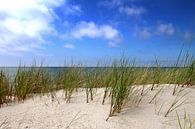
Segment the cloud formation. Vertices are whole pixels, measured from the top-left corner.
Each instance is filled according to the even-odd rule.
[[[81,13],[82,11],[81,7],[78,5],[67,5],[69,6],[65,8],[64,11],[65,14],[76,14],[77,15]]]
[[[195,38],[195,33],[188,31],[187,30],[184,34],[184,38],[186,41],[191,43]]]
[[[170,36],[174,34],[175,30],[172,24],[171,23],[167,24],[159,24],[157,27],[157,32],[156,30],[157,34],[162,35],[166,35]]]
[[[97,4],[100,6],[106,7],[109,8],[117,8],[119,12],[125,14],[129,16],[140,16],[147,11],[146,10],[144,7],[140,6],[135,6],[134,3],[136,0],[103,0],[105,1],[101,1]],[[125,3],[131,3],[131,6],[129,6]]]
[[[108,46],[111,48],[115,48],[119,46],[120,45],[114,42],[110,41],[109,43],[108,41]]]
[[[151,38],[152,36],[152,32],[150,32],[150,30],[146,27],[141,29],[136,28],[135,32],[135,36],[141,39],[146,40]]]
[[[124,13],[129,16],[139,16],[143,14],[144,12],[145,14],[145,9],[142,7],[131,6],[131,7],[126,6],[122,6],[119,8],[119,12],[122,13]]]
[[[67,43],[64,45],[64,48],[73,49],[76,47],[72,44],[68,43]]]
[[[0,34],[1,32],[0,39],[0,54],[13,54],[23,52],[31,51],[35,49],[44,49],[43,45],[47,43],[46,39],[46,36],[50,35],[54,35],[57,33],[54,22],[58,17],[54,10],[56,8],[66,4],[67,3],[62,0],[9,0],[0,0]],[[81,11],[79,7],[80,6],[73,5],[71,6],[67,6],[66,10],[70,10],[69,11],[68,13],[72,13],[76,11]]]
[[[171,23],[167,23],[169,24],[160,24],[156,26],[152,26],[144,27],[141,28],[136,26],[135,29],[135,31],[134,36],[139,38],[140,39],[147,40],[154,36],[170,36],[174,35],[175,31],[175,29]],[[188,37],[188,35],[187,33],[185,37]]]
[[[71,34],[73,38],[78,39],[85,38],[83,37],[94,38],[100,38],[105,39],[109,41],[112,41],[113,43],[117,43],[121,42],[121,37],[118,30],[109,25],[98,25],[93,22],[83,22],[85,21],[78,23],[74,29],[73,30]]]
[[[102,1],[101,1],[97,4],[100,6],[108,7],[109,8],[113,8],[119,6],[123,4],[123,1],[121,0],[104,0]]]

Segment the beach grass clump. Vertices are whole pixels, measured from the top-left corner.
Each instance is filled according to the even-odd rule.
[[[57,72],[53,75],[52,82],[53,80],[53,84],[57,89],[56,90],[64,89],[64,84],[63,86],[64,81],[63,83],[64,77],[64,68],[60,68],[60,66],[57,70]]]
[[[93,87],[94,88],[98,85],[97,80],[98,75],[94,69],[89,71],[89,70],[86,69],[85,72],[85,80],[84,87],[86,91],[87,104],[88,102],[89,104],[89,96],[91,101],[93,100],[93,93],[94,95],[93,91]]]
[[[20,66],[18,69],[14,79],[13,85],[14,89],[14,94],[17,98],[19,103],[19,101],[24,101],[26,99],[28,94],[32,93],[36,93],[37,91],[36,92],[37,85],[35,85],[36,83],[36,76],[35,72],[36,72],[34,67],[29,68],[23,67]]]
[[[105,102],[105,100],[108,95],[110,92],[112,85],[112,80],[111,82],[112,78],[112,70],[108,68],[107,69],[105,68],[103,73],[102,74],[102,79],[103,85],[105,89],[104,88],[104,93],[102,103],[103,105]]]
[[[28,86],[27,75],[26,71],[22,70],[21,66],[18,70],[14,80],[14,85],[13,83],[14,87],[14,94],[18,99],[18,101],[24,100],[25,99],[27,94],[28,94],[29,87]]]
[[[188,57],[187,55],[184,61],[184,55],[182,59],[182,55],[183,49],[180,50],[180,51],[174,67],[175,67],[173,70],[172,74],[172,78],[173,82],[175,85],[173,91],[174,92],[171,94],[175,95],[176,94],[178,89],[180,86],[180,85],[183,81],[183,68],[185,68],[186,62],[188,61],[186,61]]]
[[[193,86],[191,85],[195,84],[195,60],[191,60],[191,61],[188,67],[185,68],[183,76],[183,81],[182,86]]]
[[[5,103],[7,103],[7,98],[8,98],[10,94],[9,93],[9,83],[8,79],[3,71],[1,69],[0,74],[0,107]]]
[[[173,80],[173,73],[174,69],[177,69],[175,68],[171,68],[167,67],[165,68],[161,68],[161,78],[160,83],[163,84],[175,84]]]
[[[31,67],[25,69],[24,67],[24,73],[25,71],[27,75],[26,78],[26,79],[30,81],[28,81],[29,83],[29,88],[30,88],[28,93],[33,93],[33,94],[42,92],[41,91],[42,86],[41,84],[42,78],[41,78],[43,75],[43,71],[42,67],[31,66]]]
[[[173,95],[175,95],[180,86],[184,87],[185,86],[190,86],[194,84],[195,80],[195,61],[193,56],[190,56],[190,55],[187,51],[183,56],[181,59],[181,53],[179,56],[175,66],[176,67],[174,71],[173,70],[174,79],[175,80],[173,80],[175,84],[178,84],[174,86]],[[179,63],[180,61],[180,65]],[[181,67],[178,67],[179,66]]]
[[[142,67],[138,68],[134,68],[134,74],[133,72],[135,79],[133,83],[135,85],[140,85],[148,83],[144,81],[148,81],[148,77],[146,80],[146,76],[147,78],[149,74],[148,75],[149,71],[149,68],[147,67],[140,68]]]
[[[51,74],[47,71],[43,69],[40,69],[39,73],[40,71],[40,73],[38,78],[37,78],[39,81],[38,86],[39,84],[39,87],[38,92],[42,95],[46,95],[44,94],[49,93],[55,90],[59,90],[58,89],[56,85],[54,85],[54,81],[52,79]]]
[[[69,103],[71,99],[73,93],[76,88],[77,90],[77,88],[82,86],[83,81],[81,77],[82,77],[82,68],[78,67],[68,67],[70,68],[65,68],[63,74],[63,80],[62,80],[64,92],[65,92],[65,98],[67,103]]]
[[[111,103],[109,117],[113,116],[116,113],[120,113],[122,108],[123,107],[125,103],[128,98],[129,92],[131,88],[131,84],[133,83],[133,78],[132,74],[133,70],[133,66],[130,67],[130,65],[129,60],[123,57],[123,58],[120,59],[119,63],[115,62],[113,63],[112,70],[112,77],[111,98]]]
[[[150,76],[149,75],[150,71],[149,73],[149,69],[150,68],[146,67],[142,69],[140,73],[139,71],[139,75],[137,75],[135,81],[136,79],[136,84],[142,85],[141,96],[145,95],[144,94],[145,86],[145,83],[146,85],[148,81]]]
[[[107,87],[104,83],[104,77],[103,72],[104,74],[104,69],[102,68],[96,67],[98,68],[90,68],[92,69],[85,68],[85,69],[84,73],[85,71],[84,87],[86,91],[87,103],[88,103],[90,99],[92,102],[94,94],[96,93],[96,89],[98,88]]]

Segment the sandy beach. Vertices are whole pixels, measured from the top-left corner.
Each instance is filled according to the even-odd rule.
[[[0,129],[195,129],[195,0],[0,0]]]
[[[12,103],[7,106],[5,104],[0,110],[0,128],[5,129],[63,129],[67,128],[72,129],[178,129],[179,127],[176,112],[177,111],[182,120],[183,118],[185,110],[187,114],[190,114],[191,120],[195,119],[195,88],[185,88],[182,94],[187,93],[186,97],[188,103],[179,107],[179,108],[172,112],[166,117],[164,117],[166,112],[175,98],[172,94],[173,85],[161,85],[153,91],[149,91],[143,98],[139,106],[133,105],[128,104],[123,108],[121,113],[109,118],[107,122],[106,119],[109,115],[110,101],[108,97],[105,103],[106,104],[102,105],[102,99],[104,90],[101,88],[97,89],[95,92],[94,100],[86,104],[86,97],[84,89],[80,89],[74,93],[70,103],[65,103],[67,102],[63,99],[64,94],[63,91],[56,92],[56,98],[54,102],[51,101],[51,98],[46,95],[42,97],[36,96],[27,100],[23,103]],[[158,97],[158,102],[149,104],[149,102],[155,94],[159,89],[161,87],[163,87],[162,93]],[[161,111],[160,109],[161,105],[163,105]]]

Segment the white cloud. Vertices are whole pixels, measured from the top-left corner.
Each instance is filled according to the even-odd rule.
[[[174,34],[175,30],[172,24],[170,23],[168,24],[160,24],[156,26],[152,26],[140,27],[136,26],[135,29],[134,33],[133,34],[134,36],[139,38],[140,39],[146,40],[152,38],[150,37],[159,36],[172,36]],[[190,34],[186,33],[184,36],[186,40],[187,37],[190,37]]]
[[[72,34],[73,38],[80,39],[84,37],[95,38],[102,38],[107,40],[110,41],[118,43],[121,42],[121,37],[117,29],[116,29],[109,25],[98,25],[93,22],[80,22],[73,30],[71,34]]]
[[[156,33],[159,35],[166,35],[170,36],[174,34],[175,30],[172,24],[170,23],[168,24],[159,24],[161,25],[157,26],[157,30]]]
[[[136,6],[133,4],[132,3],[137,1],[139,0],[104,0],[102,1],[101,1],[97,4],[100,6],[106,7],[109,8],[115,8],[113,9],[117,8],[120,13],[123,13],[129,16],[140,16],[147,11],[146,10],[144,7],[140,6]],[[131,3],[131,6],[127,6],[127,3]]]
[[[119,12],[124,13],[129,16],[139,16],[143,14],[144,12],[145,14],[145,9],[142,7],[130,6],[132,7],[124,6],[125,7],[121,6],[119,9]]]
[[[123,1],[121,0],[105,0],[101,1],[97,4],[100,6],[108,7],[111,8],[119,6],[123,4]]]
[[[64,48],[75,49],[75,46],[74,45],[70,43],[66,43],[64,46]]]
[[[69,10],[68,14],[69,13],[73,13],[74,12],[81,11],[80,7],[75,5],[68,6],[64,0],[0,0],[0,50],[0,54],[17,53],[32,51],[35,49],[42,49],[44,48],[44,44],[47,43],[45,37],[49,35],[54,35],[58,32],[55,28],[54,22],[59,18],[55,12],[54,9],[63,5],[67,6],[65,10]]]
[[[152,33],[149,27],[140,28],[136,27],[135,30],[134,36],[139,38],[140,39],[146,40],[151,38],[153,34]]]
[[[76,47],[72,44],[68,43],[64,45],[65,48],[74,49]]]
[[[94,22],[80,22],[73,31],[72,34],[73,37],[75,38],[90,37],[90,38],[101,37],[101,34],[99,29]]]
[[[118,44],[115,42],[110,41],[109,43],[108,41],[108,46],[112,48],[114,48],[118,47]]]
[[[191,32],[185,32],[184,35],[184,39],[189,42],[191,42],[194,38],[195,40],[195,34]]]
[[[111,8],[117,7],[127,4],[125,3],[130,3],[131,2],[132,3],[140,1],[138,0],[100,0],[102,1],[98,2],[98,6],[101,6]]]
[[[81,13],[82,11],[81,7],[78,5],[69,5],[69,7],[64,10],[65,14],[77,14],[77,15]]]
[[[14,0],[16,1],[10,0],[0,0],[0,34],[1,32],[0,39],[0,53],[21,52],[30,51],[34,49],[41,48],[45,41],[43,37],[44,34],[53,33],[55,32],[55,30],[52,26],[52,24],[54,20],[55,14],[53,10],[56,6],[57,7],[63,3],[64,2],[57,0],[59,1],[47,0],[49,1],[41,0]]]

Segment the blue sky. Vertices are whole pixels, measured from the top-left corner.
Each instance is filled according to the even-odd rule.
[[[193,0],[5,0],[0,0],[0,66],[16,66],[21,61],[28,65],[34,60],[40,61],[43,60],[44,64],[50,66],[56,66],[63,65],[65,61],[70,62],[72,58],[77,63],[81,62],[90,66],[94,65],[99,61],[103,62],[110,59],[119,58],[123,53],[132,59],[136,59],[140,64],[147,64],[156,58],[163,61],[168,62],[175,61],[183,44],[186,51],[189,50],[191,54],[195,54],[195,1]]]

